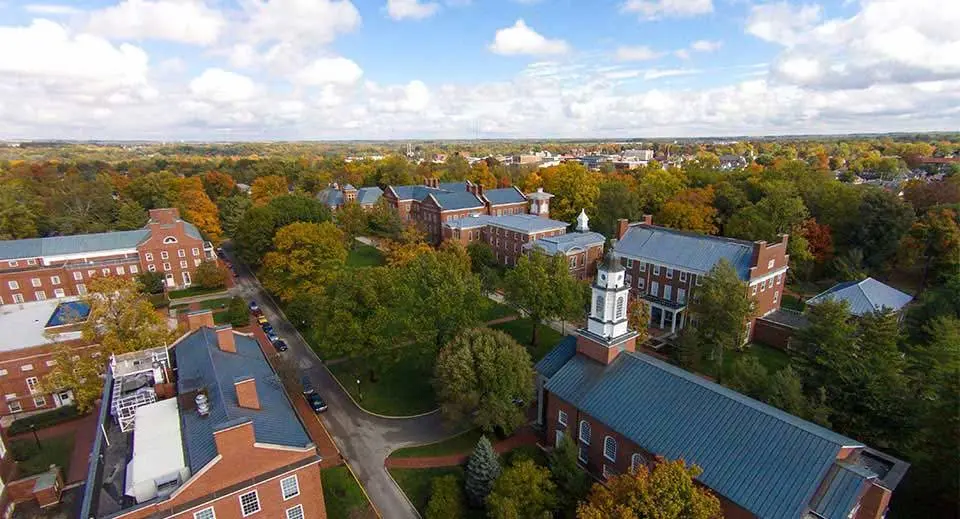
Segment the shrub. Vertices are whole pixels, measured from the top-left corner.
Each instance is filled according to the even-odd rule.
[[[30,424],[34,425],[38,429],[49,427],[75,418],[80,415],[76,406],[70,405],[50,411],[20,419],[14,421],[7,430],[7,433],[12,436],[30,431]]]
[[[196,269],[194,276],[195,283],[202,288],[206,289],[221,288],[226,285],[228,275],[226,269],[222,267],[215,261],[203,261]]]
[[[464,509],[463,505],[464,499],[463,492],[456,476],[452,475],[442,476],[444,477],[435,478],[432,482],[431,496],[426,509],[425,514],[425,519],[461,519],[464,515]]]
[[[163,276],[160,272],[144,272],[137,275],[136,279],[143,288],[143,291],[149,294],[157,294],[162,293],[164,289]]]
[[[234,328],[246,326],[249,324],[249,310],[246,302],[240,297],[233,297],[226,312],[226,317]]]

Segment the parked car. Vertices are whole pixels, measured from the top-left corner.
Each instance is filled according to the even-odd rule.
[[[269,323],[265,323],[261,326],[264,333],[269,334],[273,332],[274,330],[273,326]]]
[[[273,345],[278,352],[283,352],[288,350],[288,346],[286,342],[282,339],[278,339],[272,342]]]
[[[269,341],[272,343],[280,340],[278,335],[271,329],[270,331],[266,331],[266,335]]]
[[[253,312],[259,311],[259,307],[257,302],[255,300],[251,300],[249,303],[249,307],[251,311],[255,311]]]
[[[303,394],[309,406],[317,413],[327,410],[327,404],[316,391],[309,377],[304,375],[301,380],[303,388]]]
[[[269,324],[267,319],[261,312],[257,317],[257,321],[261,326]]]
[[[226,257],[225,256],[223,249],[221,247],[217,247],[216,250],[216,255],[220,258],[222,259]]]

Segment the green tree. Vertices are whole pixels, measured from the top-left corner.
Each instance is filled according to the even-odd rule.
[[[575,510],[577,503],[585,498],[590,489],[591,482],[589,477],[579,464],[577,448],[570,436],[565,434],[561,442],[548,454],[548,461],[552,479],[557,486],[558,509],[568,516]]]
[[[819,424],[825,427],[830,427],[829,417],[830,409],[825,403],[826,395],[822,389],[813,389],[812,398],[807,398],[803,392],[801,379],[790,366],[777,372],[771,377],[766,402],[771,405],[791,414]]]
[[[955,273],[960,271],[960,218],[955,210],[948,208],[935,208],[930,210],[917,222],[912,226],[905,238],[901,247],[901,251],[907,265],[911,265],[921,260],[923,261],[923,285],[926,285],[928,275],[932,273],[935,280],[942,280]]]
[[[493,519],[553,519],[552,511],[556,504],[556,486],[550,478],[550,470],[539,466],[530,459],[520,461],[503,471],[502,475],[497,479],[491,492],[487,498],[488,518]]]
[[[25,187],[18,182],[4,182],[0,187],[0,240],[7,240],[28,238],[38,236],[38,218],[36,208],[37,202]]]
[[[298,292],[321,292],[330,280],[334,278],[345,265],[348,253],[344,243],[343,233],[330,222],[317,223],[298,222],[279,228],[273,241],[274,250],[264,255],[263,266],[260,273],[264,286],[285,302],[291,301]]]
[[[715,371],[718,381],[722,381],[723,353],[728,350],[738,349],[746,340],[746,324],[754,315],[756,306],[755,299],[748,294],[747,284],[741,280],[733,266],[726,259],[721,259],[703,279],[702,286],[698,287],[696,299],[692,300],[689,306],[691,315],[697,319],[698,323],[695,329],[686,333],[695,337],[701,348],[709,348],[708,354],[715,362]]]
[[[588,500],[578,506],[577,519],[722,519],[722,512],[719,500],[708,490],[697,485],[694,480],[702,471],[698,466],[686,466],[683,460],[658,462],[651,471],[644,465],[633,473],[623,474],[609,478],[605,484],[595,483]]]
[[[604,181],[600,184],[595,216],[590,222],[593,229],[607,236],[614,236],[618,219],[627,219],[633,221],[639,220],[643,213],[640,199],[637,194],[635,184],[619,178],[605,177]]]
[[[234,241],[240,258],[249,265],[257,266],[261,264],[264,255],[271,247],[275,235],[278,229],[295,222],[323,223],[331,220],[330,210],[314,198],[295,195],[285,195],[274,198],[267,206],[254,207],[244,213],[241,223],[235,234]]]
[[[595,214],[596,202],[599,195],[599,174],[590,171],[581,164],[574,162],[566,162],[558,166],[551,168],[545,168],[540,173],[544,179],[544,190],[556,195],[551,204],[551,217],[561,221],[572,222],[583,208],[589,213]]]
[[[878,189],[871,189],[864,194],[859,207],[859,218],[851,222],[844,232],[844,241],[848,247],[857,247],[863,251],[864,261],[867,266],[874,269],[881,269],[894,256],[903,237],[912,226],[914,219],[913,209],[894,194]]]
[[[463,490],[456,476],[452,475],[448,475],[442,477],[434,478],[431,485],[431,493],[424,516],[427,519],[460,519],[465,516]]]
[[[683,190],[687,181],[682,172],[675,169],[655,169],[647,167],[640,175],[637,189],[640,202],[644,213],[649,214],[659,213],[664,204]]]
[[[142,272],[136,276],[136,279],[143,291],[148,294],[158,294],[164,292],[164,277],[162,273],[156,272]]]
[[[470,272],[468,257],[460,250],[443,249],[438,252],[426,252],[418,255],[402,267],[402,281],[407,289],[407,308],[418,324],[413,328],[419,331],[422,340],[430,339],[438,349],[461,330],[479,324],[481,311],[485,303],[479,278]]]
[[[390,239],[398,239],[404,227],[403,221],[396,209],[389,204],[386,200],[381,198],[372,208],[368,216],[368,223],[371,233],[377,236]]]
[[[538,250],[533,250],[530,254],[520,257],[515,267],[507,272],[504,279],[506,300],[524,310],[532,322],[531,345],[539,344],[539,327],[545,320],[558,319],[570,315],[578,306],[582,307],[582,289],[570,273],[566,258],[562,256],[549,256]]]
[[[510,433],[525,422],[524,409],[514,402],[529,400],[533,393],[534,374],[529,353],[508,335],[503,332],[486,328],[477,328],[463,331],[449,343],[441,349],[435,368],[435,386],[443,415],[451,423],[459,423],[465,418],[469,418],[474,425],[489,433],[498,429]]]
[[[233,327],[238,328],[249,325],[249,309],[245,300],[241,297],[232,297],[226,313],[226,317]]]
[[[117,207],[115,225],[116,230],[133,230],[142,228],[147,223],[147,213],[136,201],[130,200],[122,203]]]
[[[200,287],[206,289],[222,288],[226,286],[228,275],[227,270],[214,260],[208,260],[201,263],[196,269],[193,276],[194,283]]]
[[[356,238],[366,233],[368,228],[368,217],[366,211],[356,202],[352,201],[346,203],[336,212],[335,217],[338,227],[344,232],[348,244],[353,245]]]
[[[727,375],[726,385],[732,389],[756,399],[766,401],[770,389],[770,377],[766,369],[755,356],[742,356],[733,362],[730,371]]]
[[[480,278],[483,291],[487,293],[494,292],[500,281],[500,275],[495,255],[491,246],[485,242],[481,241],[473,241],[466,247],[471,260],[471,270]]]
[[[246,211],[252,207],[252,203],[248,195],[242,194],[223,197],[218,200],[218,208],[222,228],[227,237],[235,237],[239,227]]]
[[[482,506],[493,489],[494,484],[501,473],[499,458],[486,436],[482,436],[468,460],[465,471],[465,494],[471,507],[478,508]]]

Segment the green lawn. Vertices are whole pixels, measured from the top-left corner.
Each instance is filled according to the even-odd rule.
[[[408,458],[441,456],[464,453],[470,452],[477,444],[482,434],[479,429],[472,429],[454,437],[435,443],[421,446],[404,448],[395,451],[389,456],[393,458]]]
[[[150,301],[154,308],[160,308],[167,307],[169,304],[166,294],[161,293],[157,294],[151,294],[146,297]]]
[[[790,362],[790,358],[788,354],[779,349],[758,343],[750,343],[745,348],[743,352],[734,351],[724,353],[723,363],[725,375],[730,373],[733,365],[736,360],[745,356],[752,356],[757,358],[762,366],[764,366],[769,374],[773,374],[788,366]],[[712,376],[715,372],[714,365],[709,362],[703,366],[706,373]]]
[[[781,304],[783,308],[794,310],[801,312],[804,311],[805,303],[796,296],[789,294],[784,294],[782,297]]]
[[[348,267],[356,268],[360,268],[378,266],[385,264],[385,259],[382,253],[375,247],[358,242],[356,242],[348,255],[346,263]]]
[[[14,458],[18,463],[22,478],[46,472],[51,464],[55,464],[60,467],[64,476],[68,473],[71,455],[73,450],[74,440],[72,436],[60,436],[41,440],[39,449],[33,438],[12,441],[10,445]]]
[[[343,466],[321,469],[322,486],[328,519],[352,519],[376,517],[360,486],[347,467]]]
[[[518,312],[513,308],[507,305],[498,303],[494,301],[487,299],[487,304],[482,312],[481,319],[483,322],[487,322],[505,317],[518,315]]]
[[[170,300],[176,299],[192,297],[212,293],[222,292],[226,290],[226,287],[216,288],[202,288],[198,286],[196,287],[192,287],[180,290],[171,291],[167,293]]]
[[[214,320],[214,324],[219,325],[230,324],[229,312],[223,311],[218,312],[214,312],[213,316]]]
[[[452,474],[462,481],[463,477],[463,469],[459,467],[443,467],[441,468],[415,469],[389,469],[390,474],[420,513],[424,513],[430,496],[433,479]],[[474,510],[467,508],[467,519],[477,519],[485,517],[482,510]]]
[[[215,311],[220,310],[225,310],[229,305],[231,301],[231,297],[223,297],[225,298],[220,298],[201,301],[199,305],[201,309],[210,309]]]
[[[538,361],[556,346],[562,338],[561,334],[545,324],[541,324],[538,330],[539,332],[538,342],[535,346],[530,344],[532,336],[532,320],[525,318],[491,326],[495,329],[501,330],[512,336],[518,342],[526,346],[534,362]]]
[[[437,407],[434,391],[431,385],[432,374],[431,367],[415,354],[404,353],[397,363],[382,369],[376,381],[371,381],[369,371],[360,360],[350,360],[332,365],[328,368],[360,405],[370,412],[390,416],[408,416],[431,411]],[[400,349],[415,352],[419,349],[411,346]],[[361,379],[358,393],[357,378]]]

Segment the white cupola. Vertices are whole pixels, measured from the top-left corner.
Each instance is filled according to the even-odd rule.
[[[589,232],[589,218],[583,208],[577,218],[576,231],[581,232]]]
[[[629,288],[625,283],[625,270],[611,250],[603,261],[599,263],[595,282],[591,285],[592,295],[592,302],[587,327],[588,332],[608,340],[627,335],[629,332],[627,324],[627,309]]]

